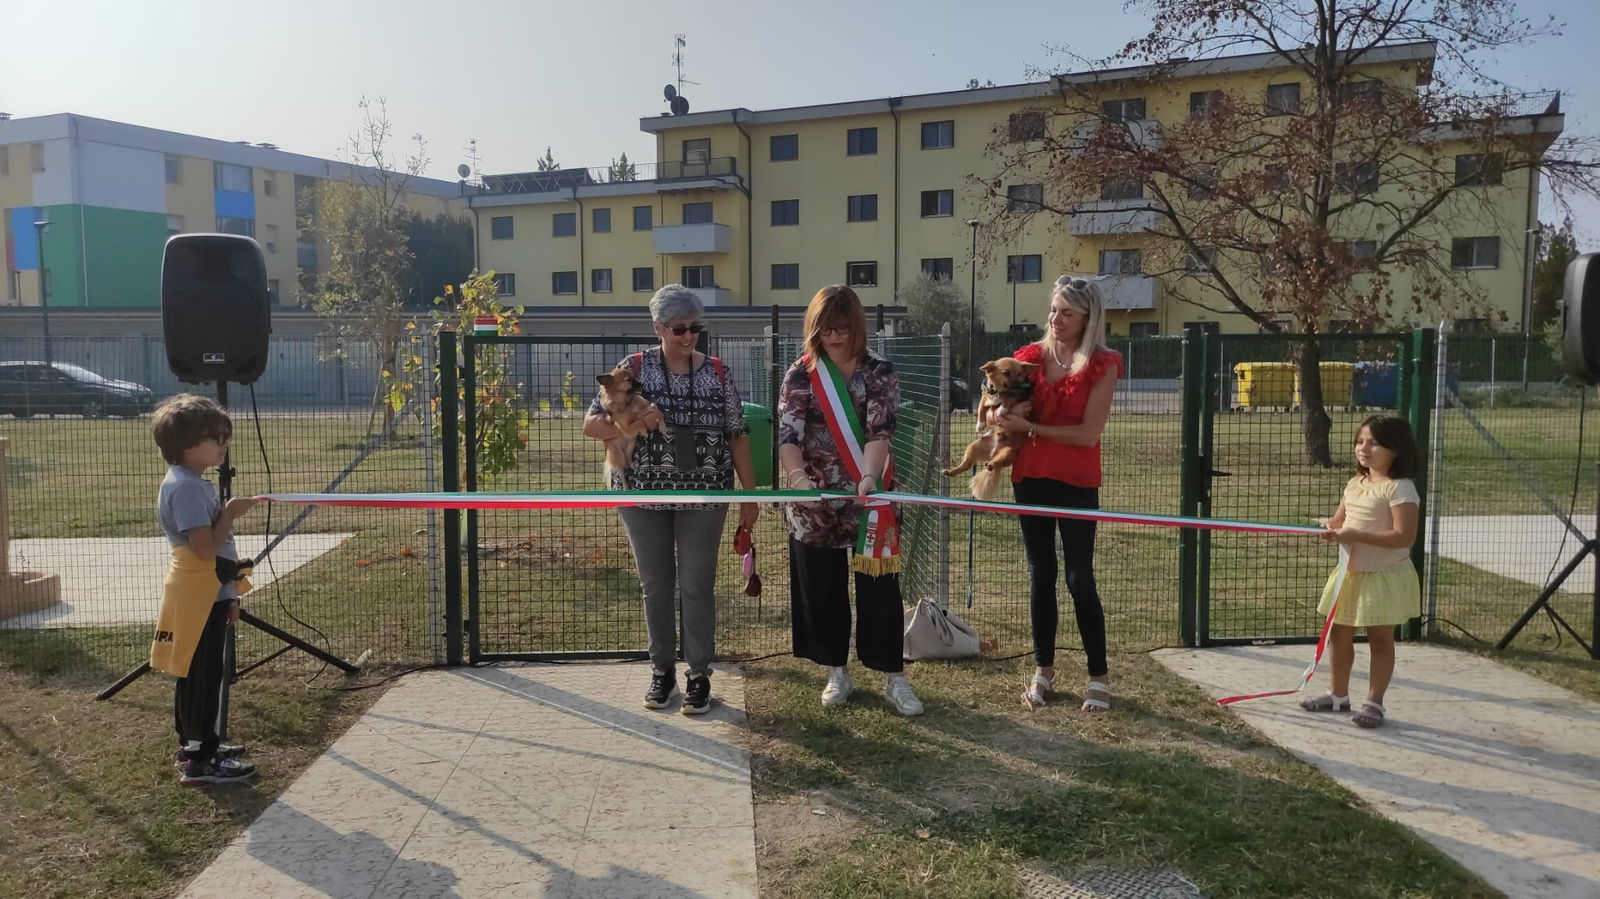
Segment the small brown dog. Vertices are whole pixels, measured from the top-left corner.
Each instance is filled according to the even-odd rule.
[[[645,424],[646,416],[657,408],[637,393],[637,378],[631,366],[625,361],[609,372],[597,376],[601,397],[601,404],[621,433],[621,437],[605,441],[605,481],[608,486],[613,482],[612,471],[627,473],[636,439],[649,430]],[[665,430],[665,424],[664,420],[656,425],[656,430]]]
[[[972,479],[970,489],[975,498],[989,500],[997,493],[999,473],[1012,465],[1022,441],[1021,435],[1008,433],[991,423],[992,419],[1031,398],[1032,386],[1029,375],[1040,366],[1008,357],[988,362],[979,368],[986,374],[977,414],[977,429],[980,436],[968,445],[960,464],[942,471],[947,476],[954,476],[979,466]]]

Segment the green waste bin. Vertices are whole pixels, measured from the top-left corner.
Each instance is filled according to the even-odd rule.
[[[773,483],[773,428],[771,411],[765,407],[745,401],[742,405],[742,412],[749,430],[749,438],[756,485],[762,487],[770,487]]]

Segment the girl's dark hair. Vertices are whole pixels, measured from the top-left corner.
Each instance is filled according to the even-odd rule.
[[[1390,478],[1414,478],[1418,471],[1420,455],[1411,426],[1405,418],[1387,414],[1374,414],[1363,420],[1352,438],[1352,446],[1362,430],[1367,428],[1378,445],[1394,453],[1395,457],[1388,474]],[[1361,476],[1367,476],[1371,473],[1358,463],[1356,468]]]

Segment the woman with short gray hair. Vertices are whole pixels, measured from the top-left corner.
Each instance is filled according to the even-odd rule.
[[[711,491],[732,489],[735,472],[745,489],[754,489],[754,469],[740,396],[723,362],[694,349],[700,335],[705,332],[703,304],[693,291],[677,283],[661,287],[648,303],[659,346],[624,358],[619,364],[630,367],[638,394],[649,404],[643,423],[651,429],[637,439],[624,467],[612,471],[611,490]],[[681,712],[696,715],[710,710],[710,665],[715,653],[715,593],[716,563],[727,511],[726,504],[651,504],[618,509],[636,559],[644,602],[652,676],[643,704],[652,710],[667,707],[676,691],[677,623],[675,596],[681,592],[683,643],[687,672]],[[606,442],[623,437],[597,396],[584,420],[583,434]],[[743,502],[739,515],[740,527],[751,528],[757,520],[758,505]]]

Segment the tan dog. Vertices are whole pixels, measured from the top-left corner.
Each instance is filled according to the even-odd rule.
[[[976,499],[991,500],[997,491],[1000,472],[1012,465],[1022,441],[1022,435],[1005,432],[993,423],[994,419],[1031,398],[1032,386],[1029,375],[1040,366],[1008,357],[988,362],[979,368],[986,374],[977,414],[977,429],[980,436],[968,445],[959,464],[942,472],[947,476],[954,476],[979,466],[969,488]]]
[[[597,376],[601,398],[601,404],[621,433],[621,437],[605,441],[605,479],[608,486],[613,482],[612,471],[627,473],[636,439],[649,430],[645,423],[646,416],[652,412],[660,413],[654,406],[637,393],[637,378],[632,368],[626,361],[611,371]],[[663,420],[656,425],[656,430],[665,430],[665,424]]]

